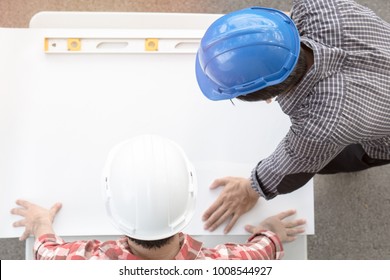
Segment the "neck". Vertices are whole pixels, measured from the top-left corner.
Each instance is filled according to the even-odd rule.
[[[128,243],[130,247],[133,254],[138,257],[142,259],[149,260],[167,260],[174,259],[180,250],[181,246],[180,238],[179,234],[177,234],[171,238],[170,242],[163,246],[159,248],[155,248],[149,249],[142,246],[136,243],[129,239],[128,238]]]

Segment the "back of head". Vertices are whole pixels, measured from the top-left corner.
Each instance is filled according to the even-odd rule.
[[[135,239],[144,240],[160,240],[174,235],[182,230],[190,221],[194,212],[197,189],[194,169],[181,148],[171,140],[155,135],[141,135],[118,144],[110,151],[104,171],[104,192],[106,209],[113,224],[124,234]]]
[[[219,100],[230,99],[256,91],[266,87],[280,83],[288,77],[297,62],[300,50],[300,38],[296,27],[292,20],[282,12],[274,9],[259,7],[252,7],[227,14],[216,20],[207,30],[201,42],[196,59],[196,75],[199,86],[205,96],[212,100]]]

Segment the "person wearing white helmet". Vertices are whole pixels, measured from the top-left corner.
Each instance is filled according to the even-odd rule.
[[[195,171],[182,149],[172,141],[156,135],[140,135],[117,145],[109,154],[103,176],[103,192],[107,212],[114,226],[126,236],[118,240],[102,242],[96,240],[67,242],[55,234],[52,224],[61,204],[57,203],[49,210],[24,200],[18,200],[16,204],[21,207],[12,209],[11,213],[22,216],[23,220],[14,223],[14,227],[26,227],[20,239],[25,240],[31,233],[35,236],[34,253],[36,259],[126,259],[131,260],[146,259],[280,259],[283,255],[282,242],[295,241],[296,235],[303,232],[304,220],[284,220],[295,214],[294,210],[286,211],[266,219],[257,226],[248,225],[245,229],[252,234],[246,244],[222,244],[214,248],[204,248],[202,243],[181,232],[192,219],[196,202],[197,188]]]
[[[223,16],[210,25],[202,39],[196,58],[196,77],[202,93],[210,100],[227,100],[235,98],[245,101],[270,101],[275,97],[284,113],[290,117],[291,128],[270,156],[259,161],[247,178],[228,177],[215,180],[210,188],[225,187],[220,195],[204,214],[205,228],[212,231],[225,221],[230,220],[224,231],[228,233],[240,216],[253,207],[260,196],[270,200],[278,195],[292,192],[303,186],[316,174],[330,174],[342,172],[353,172],[390,163],[390,24],[381,19],[372,11],[351,0],[294,0],[290,16],[272,8],[254,7],[233,12]],[[251,129],[259,129],[254,119]]]

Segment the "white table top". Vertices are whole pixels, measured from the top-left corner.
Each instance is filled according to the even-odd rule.
[[[47,207],[59,200],[64,206],[55,222],[57,234],[69,236],[118,235],[106,217],[101,195],[101,172],[107,153],[112,146],[125,139],[141,133],[156,133],[170,138],[182,146],[195,166],[198,174],[199,190],[198,208],[192,223],[185,232],[198,235],[211,234],[202,229],[200,216],[216,197],[218,192],[207,189],[213,179],[223,176],[248,176],[258,161],[270,154],[289,128],[289,121],[275,102],[271,104],[235,102],[235,107],[229,101],[213,102],[206,99],[199,90],[195,79],[194,66],[195,53],[192,49],[187,52],[136,52],[116,53],[115,49],[107,53],[44,53],[44,38],[139,39],[151,38],[200,39],[203,30],[187,30],[83,29],[0,29],[0,93],[0,185],[0,218],[3,225],[0,229],[0,237],[13,237],[21,235],[21,229],[13,229],[10,224],[17,219],[8,213],[17,198],[27,199]],[[245,234],[242,224],[259,222],[263,218],[289,208],[297,208],[299,217],[307,218],[306,234],[314,234],[314,214],[312,181],[304,187],[290,195],[280,196],[268,202],[261,200],[253,210],[240,220],[231,234]],[[214,234],[221,234],[221,229]]]

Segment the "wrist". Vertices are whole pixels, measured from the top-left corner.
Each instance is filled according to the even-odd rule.
[[[52,222],[50,221],[41,221],[36,223],[35,223],[33,227],[32,228],[32,234],[36,237],[38,237],[44,234],[53,233],[54,233],[52,226]]]
[[[256,169],[255,167],[252,171],[250,178],[249,176],[250,186],[254,192],[255,191],[258,195],[260,198],[260,196],[264,198],[265,198],[265,195],[262,189],[262,184],[259,178],[258,178]]]
[[[268,237],[268,238],[276,236],[277,238],[277,235],[272,231],[266,229],[262,229],[258,228],[258,230],[255,230],[249,238],[248,241],[253,241],[255,239],[260,238],[264,236]]]

